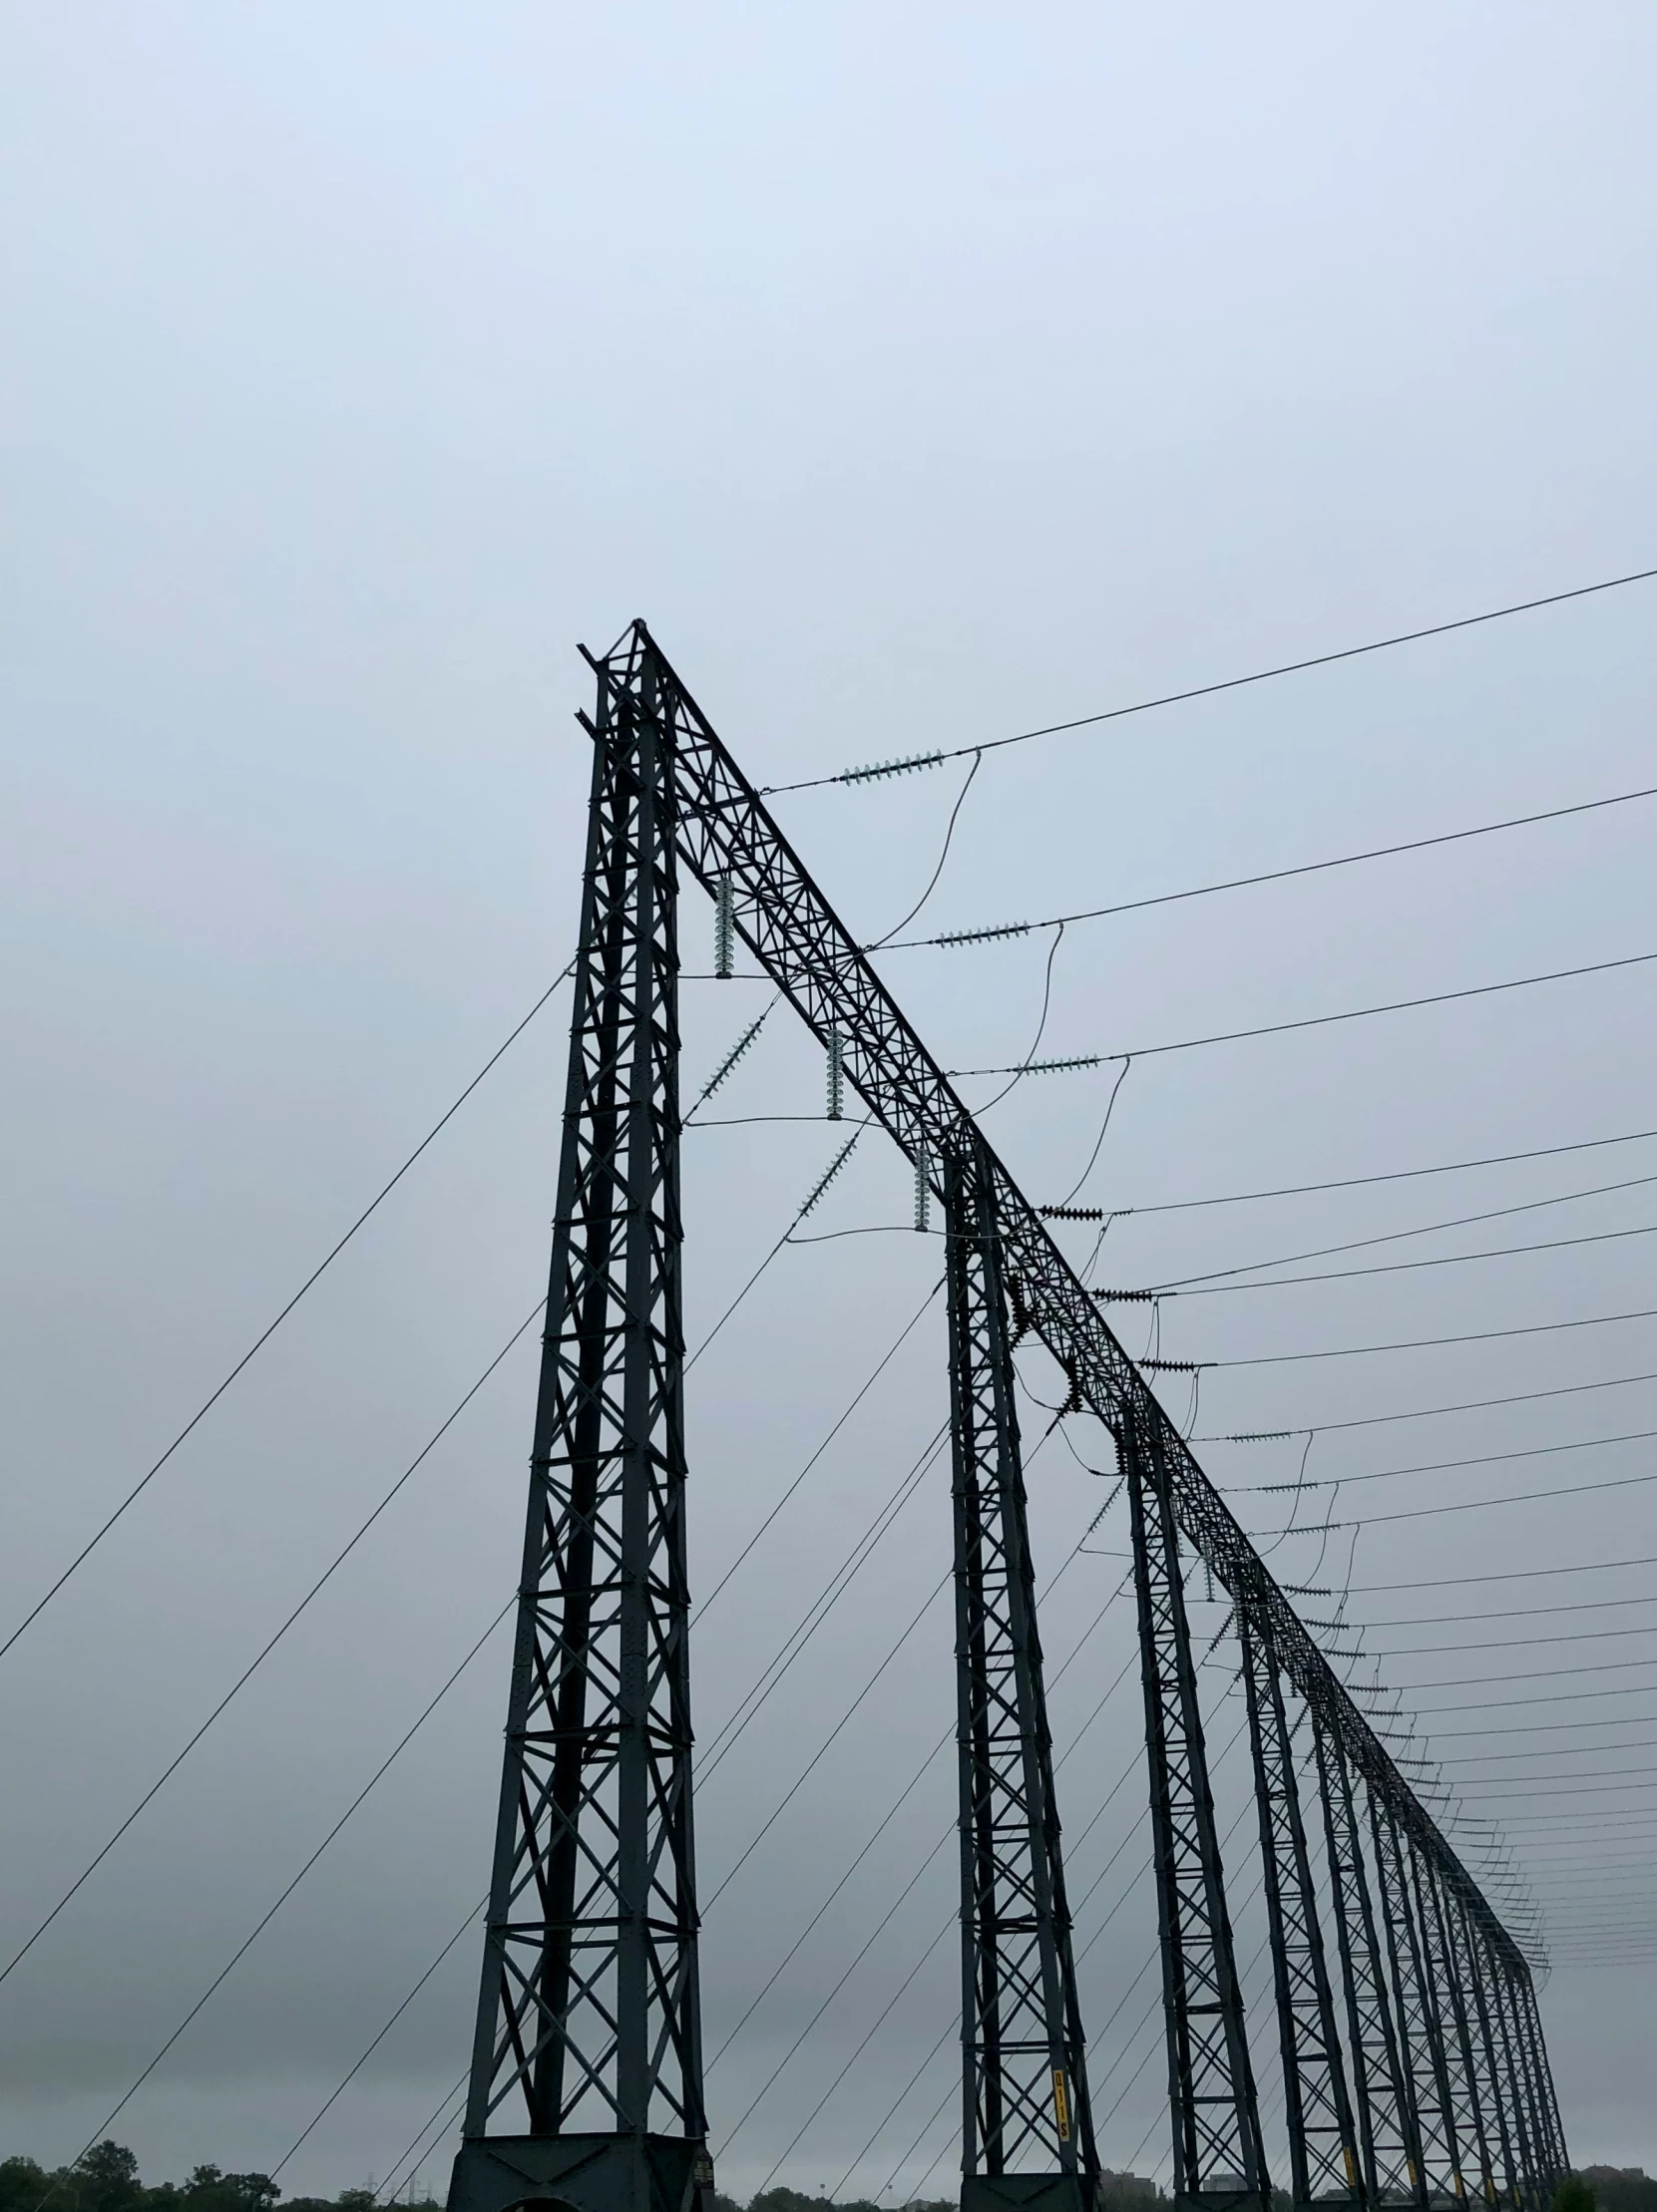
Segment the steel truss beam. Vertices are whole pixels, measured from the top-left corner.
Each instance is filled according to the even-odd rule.
[[[1372,2206],[1408,2201],[1425,2208],[1427,2199],[1413,2105],[1403,2073],[1386,1958],[1380,1942],[1350,1772],[1340,1750],[1314,1719],[1314,1741],[1365,2187]]]
[[[680,1291],[675,770],[655,707],[650,656],[638,651],[635,688],[606,689],[600,700],[564,1128],[495,1856],[465,2131],[450,2194],[453,2212],[495,2212],[527,2197],[557,2196],[591,2212],[685,2212],[697,2184],[706,2184],[691,1810]]]
[[[1242,1618],[1238,1624],[1285,2093],[1292,2199],[1297,2212],[1328,2196],[1363,2204],[1367,2200],[1322,1936],[1319,1903],[1311,1870],[1292,1741],[1280,1675],[1269,1647]]]
[[[1441,1896],[1453,1899],[1495,1971],[1510,1982],[1537,2103],[1537,2128],[1558,2171],[1563,2155],[1526,1959],[1360,1710],[1010,1174],[985,1142],[967,1109],[641,623],[635,623],[609,656],[590,659],[600,681],[601,727],[624,706],[651,722],[677,773],[677,850],[742,940],[822,1043],[834,1036],[841,1075],[942,1197],[945,1162],[978,1159],[992,1191],[1008,1297],[1070,1378],[1072,1399],[1159,1469],[1168,1521],[1207,1562],[1252,1632],[1262,1639],[1382,1821],[1401,1870],[1404,1849],[1430,1869]],[[1461,2156],[1445,2081],[1435,2090],[1422,2070],[1437,2024],[1437,2008],[1417,1971],[1409,2013],[1399,2004],[1401,2053],[1411,2094],[1419,2100],[1424,2184],[1458,2192]],[[1422,1946],[1402,1881],[1381,1884],[1390,1943]],[[1436,2095],[1443,2109],[1430,2128],[1425,2119]]]
[[[972,1159],[946,1165],[947,1274],[950,1347],[962,1871],[963,2208],[1041,2205],[1055,2212],[1093,2212],[1098,2176],[1059,1838],[1015,1394],[1010,1322],[991,1185]]]
[[[1129,1421],[1118,1443],[1128,1490],[1141,1664],[1173,2138],[1174,2206],[1269,2212],[1270,2201],[1259,2115],[1225,1889],[1169,1482],[1152,1440],[1143,1446]]]

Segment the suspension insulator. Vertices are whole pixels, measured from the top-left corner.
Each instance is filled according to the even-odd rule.
[[[715,887],[714,937],[714,965],[716,977],[727,979],[733,974],[734,922],[732,882],[728,873],[717,876]]]
[[[827,1118],[834,1122],[843,1119],[844,1092],[843,1040],[838,1030],[829,1030],[827,1044]]]
[[[925,1152],[918,1152],[914,1157],[915,1185],[914,1226],[916,1233],[927,1233],[930,1227],[931,1184],[929,1178],[929,1161]]]

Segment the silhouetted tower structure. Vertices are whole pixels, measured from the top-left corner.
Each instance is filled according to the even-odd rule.
[[[684,1525],[674,770],[646,689],[640,698],[600,693],[563,1141],[485,1957],[465,2128],[449,2200],[455,2212],[494,2212],[523,2200],[562,2199],[588,2212],[683,2212],[707,2170],[698,1996]]]
[[[963,1977],[963,2212],[1037,2205],[1055,2212],[1092,2212],[1098,2175],[1060,1847],[1015,1393],[1012,1329],[992,1183],[980,1149],[945,1164],[956,1597]]]
[[[1091,2212],[1099,2175],[1064,1883],[1015,1389],[1013,1346],[1030,1332],[1069,1378],[1064,1411],[1093,1414],[1111,1434],[1128,1495],[1144,1706],[1177,2212],[1272,2212],[1259,2100],[1237,1968],[1185,1596],[1181,1552],[1199,1557],[1232,1602],[1247,1710],[1294,2207],[1491,2204],[1541,2212],[1567,2159],[1528,1964],[1391,1758],[1099,1311],[1114,1293],[1085,1288],[641,623],[594,667],[593,780],[557,1205],[485,1955],[464,2132],[451,2189],[451,2212],[693,2212],[712,2184],[702,2086],[691,1783],[678,1151],[677,869],[682,862],[714,902],[716,973],[745,946],[826,1049],[832,1117],[852,1089],[914,1167],[918,1228],[941,1199],[947,1243],[960,1786],[963,2212]],[[1308,1834],[1322,1833],[1334,1944],[1327,1942]],[[1316,1780],[1320,1819],[1309,1820],[1301,1785]]]

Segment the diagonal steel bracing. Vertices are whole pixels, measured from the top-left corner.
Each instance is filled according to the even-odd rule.
[[[1239,1632],[1285,2095],[1292,2199],[1297,2212],[1323,2198],[1367,2200],[1328,1971],[1281,1678],[1269,1646],[1242,1618]]]
[[[963,2206],[1039,2203],[1055,2212],[1092,2212],[1097,2173],[1059,1837],[1016,1405],[1008,1307],[992,1190],[976,1159],[946,1163],[962,1876],[964,2107],[963,2112]]]

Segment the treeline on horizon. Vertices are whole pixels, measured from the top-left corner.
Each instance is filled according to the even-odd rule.
[[[212,2164],[198,2165],[183,2183],[144,2184],[134,2152],[108,2139],[71,2166],[48,2169],[25,2155],[0,2160],[0,2212],[379,2212],[381,2201],[371,2186],[346,2187],[335,2197],[285,2196],[275,2180],[261,2172],[227,2172]],[[1657,2180],[1640,2169],[1597,2165],[1578,2169],[1555,2189],[1552,2212],[1657,2212]],[[912,2199],[901,2205],[878,2205],[867,2199],[837,2200],[774,2186],[756,2193],[745,2204],[716,2192],[712,2212],[957,2212],[957,2198]],[[1168,2198],[1152,2181],[1128,2174],[1103,2174],[1100,2193],[1104,2212],[1139,2212]],[[438,2201],[429,2195],[394,2200],[416,2212],[442,2212]],[[1276,2212],[1288,2212],[1290,2199],[1275,2190]]]

